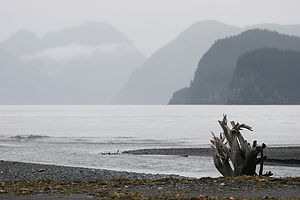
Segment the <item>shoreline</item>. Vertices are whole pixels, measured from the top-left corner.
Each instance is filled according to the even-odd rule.
[[[103,169],[88,168],[82,167],[77,167],[57,165],[44,164],[23,162],[13,161],[6,161],[0,160],[0,181],[20,181],[27,180],[25,181],[48,180],[57,181],[61,182],[80,181],[106,180],[113,180],[123,178],[130,180],[138,180],[145,179],[152,180],[166,178],[182,178],[178,175],[156,174],[152,174],[132,172]]]
[[[300,167],[300,147],[269,147],[264,150],[264,155],[268,156],[265,162],[266,165],[288,166],[293,167]],[[152,149],[139,149],[135,150],[123,151],[122,153],[126,154],[141,155],[172,155],[188,157],[189,156],[198,156],[211,157],[211,148],[154,148]]]
[[[300,199],[300,177],[273,178],[271,177],[255,177],[243,176],[239,177],[217,178],[204,177],[199,179],[195,178],[180,177],[176,175],[148,174],[97,169],[38,164],[8,161],[0,161],[0,199],[14,200],[17,199],[32,200],[41,199],[60,199],[64,200],[71,199],[75,200],[94,199],[171,199],[175,200],[184,199],[200,199],[204,200],[211,199],[263,199],[267,198],[284,199]]]

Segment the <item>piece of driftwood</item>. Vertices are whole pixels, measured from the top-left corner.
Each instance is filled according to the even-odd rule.
[[[118,148],[117,152],[102,152],[101,155],[116,155],[120,154],[120,152]]]
[[[251,176],[258,175],[256,172],[256,165],[260,163],[259,175],[262,175],[263,167],[263,162],[267,157],[263,155],[263,149],[267,147],[263,142],[261,146],[257,146],[257,141],[253,142],[252,147],[244,138],[240,132],[240,130],[245,129],[253,131],[251,127],[245,124],[234,123],[234,121],[230,122],[232,129],[227,124],[227,117],[228,116],[224,115],[222,121],[218,121],[224,133],[220,133],[220,137],[216,137],[214,133],[212,133],[214,139],[211,140],[213,152],[213,158],[215,166],[221,174],[225,177],[244,175],[249,175]],[[272,174],[270,171],[263,176],[271,176]],[[259,153],[260,157],[258,158]]]

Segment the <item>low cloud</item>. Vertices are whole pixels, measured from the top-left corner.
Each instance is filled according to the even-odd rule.
[[[125,52],[136,51],[135,47],[131,46],[128,44],[106,44],[98,46],[86,46],[75,43],[74,44],[63,46],[56,47],[43,50],[34,54],[24,56],[23,59],[26,60],[44,60],[44,59],[48,60],[59,61],[77,58],[78,57],[87,57],[93,55],[94,53],[107,54],[113,54]]]

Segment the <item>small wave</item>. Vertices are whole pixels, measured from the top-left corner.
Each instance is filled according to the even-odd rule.
[[[13,144],[7,144],[1,143],[0,145],[0,149],[3,148],[7,148],[12,147],[16,148],[17,147],[24,147],[24,145],[21,145],[17,144],[19,145]]]
[[[42,135],[17,135],[15,136],[10,137],[10,138],[22,140],[21,139],[31,140],[29,139],[39,139],[50,138],[50,136]]]
[[[125,136],[117,136],[112,138],[121,139],[131,139],[135,137]]]
[[[155,141],[157,140],[149,141],[113,141],[115,140],[109,141],[87,141],[69,140],[50,140],[52,141],[47,141],[47,143],[60,144],[74,144],[93,145],[157,145],[161,146],[165,145],[170,146],[180,146],[185,145],[185,142],[169,141]]]

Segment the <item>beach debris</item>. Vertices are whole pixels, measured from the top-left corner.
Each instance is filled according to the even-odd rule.
[[[116,155],[120,154],[119,148],[116,152],[105,152],[99,153],[102,155]]]
[[[257,141],[253,141],[252,147],[244,138],[239,130],[246,129],[253,132],[252,127],[245,124],[234,123],[234,121],[230,122],[232,129],[227,124],[227,116],[223,115],[222,121],[218,121],[223,131],[218,138],[212,131],[213,138],[211,141],[212,144],[214,164],[218,171],[225,177],[245,175],[254,176],[254,175],[265,176],[270,176],[274,175],[270,172],[263,174],[263,162],[268,158],[263,155],[263,149],[267,147],[263,142],[261,146],[257,146]],[[258,175],[256,172],[256,165],[260,163],[260,167]],[[257,156],[260,155],[260,157]]]
[[[182,157],[189,157],[189,155],[187,154],[182,154],[178,156]]]

